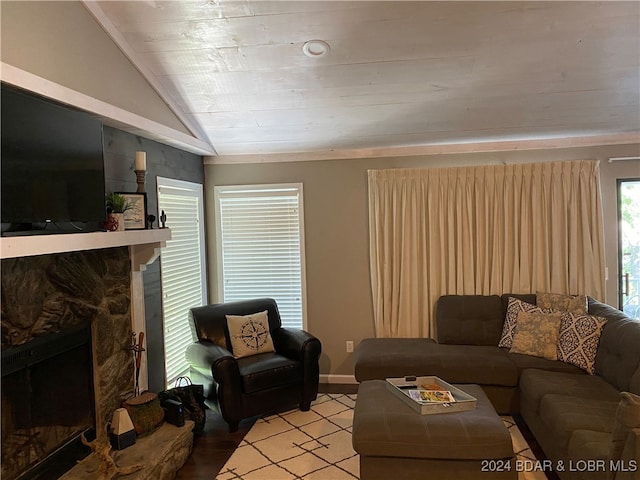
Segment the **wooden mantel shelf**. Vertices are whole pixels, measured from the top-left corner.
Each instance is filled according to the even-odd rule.
[[[134,269],[138,268],[136,264],[142,266],[155,260],[161,248],[166,245],[166,241],[171,239],[171,229],[165,229],[132,230],[121,232],[104,232],[78,233],[54,235],[42,235],[7,237],[0,238],[0,258],[14,258],[77,251],[129,246],[132,258]]]

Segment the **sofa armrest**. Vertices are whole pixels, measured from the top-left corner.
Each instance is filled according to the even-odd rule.
[[[308,410],[311,402],[317,397],[319,378],[319,357],[321,353],[321,344],[320,340],[304,330],[281,328],[271,331],[276,352],[286,357],[300,361],[302,365],[303,377],[303,386],[300,399],[300,408],[303,410]]]
[[[287,357],[300,361],[304,363],[316,361],[319,357],[321,352],[321,344],[319,340],[309,333],[303,330],[289,329],[283,328],[279,328],[271,332],[276,352]]]
[[[186,358],[189,364],[197,370],[211,371],[212,376],[217,384],[218,405],[223,416],[230,426],[231,431],[237,428],[237,422],[242,418],[243,392],[241,379],[237,361],[229,351],[222,347],[213,343],[200,341],[189,345],[186,350]]]
[[[618,466],[618,472],[614,476],[615,480],[640,480],[640,428],[631,428],[628,432],[621,458],[621,462]]]
[[[232,354],[224,348],[212,343],[199,341],[187,346],[185,356],[188,363],[194,368],[210,370],[212,365],[218,360],[227,356],[232,357]]]
[[[240,383],[240,377],[238,365],[236,360],[230,352],[221,346],[207,342],[195,342],[187,347],[185,356],[188,363],[194,368],[199,370],[210,371],[214,379],[220,384],[225,383]]]

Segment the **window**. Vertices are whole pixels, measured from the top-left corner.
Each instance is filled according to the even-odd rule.
[[[618,179],[618,221],[619,235],[618,242],[619,268],[619,309],[632,318],[640,319],[640,179]]]
[[[172,237],[162,251],[161,260],[161,278],[164,325],[165,379],[168,386],[172,385],[177,377],[187,374],[189,368],[185,358],[186,347],[194,341],[188,321],[188,310],[193,307],[204,305],[206,301],[206,284],[203,217],[203,194],[202,185],[188,182],[158,177],[158,212],[164,211],[167,217],[166,226],[171,228]]]
[[[302,184],[283,185],[227,186],[214,188],[216,205],[219,286],[220,297],[224,302],[264,297],[274,298],[278,305],[284,327],[304,328],[306,323],[305,314],[305,292]]]

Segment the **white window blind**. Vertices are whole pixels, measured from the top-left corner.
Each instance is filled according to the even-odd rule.
[[[194,341],[188,321],[188,312],[190,308],[203,305],[206,300],[206,283],[204,245],[204,231],[202,223],[203,209],[202,186],[194,183],[165,179],[158,177],[158,211],[164,210],[167,217],[166,226],[171,229],[172,237],[167,243],[161,254],[161,276],[164,323],[165,373],[167,386],[172,386],[176,378],[189,372],[185,358],[185,351],[187,346]]]
[[[226,302],[263,297],[270,297],[276,300],[281,316],[283,326],[301,328],[305,327],[303,217],[302,184],[288,185],[271,185],[228,187],[215,187],[216,198],[219,271],[221,277],[219,282],[221,298]]]

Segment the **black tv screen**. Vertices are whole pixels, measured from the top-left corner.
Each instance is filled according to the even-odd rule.
[[[3,84],[1,94],[1,201],[0,208],[3,230],[44,230],[48,233],[65,233],[69,231],[96,231],[105,217],[105,191],[102,122],[88,114],[7,86]]]

